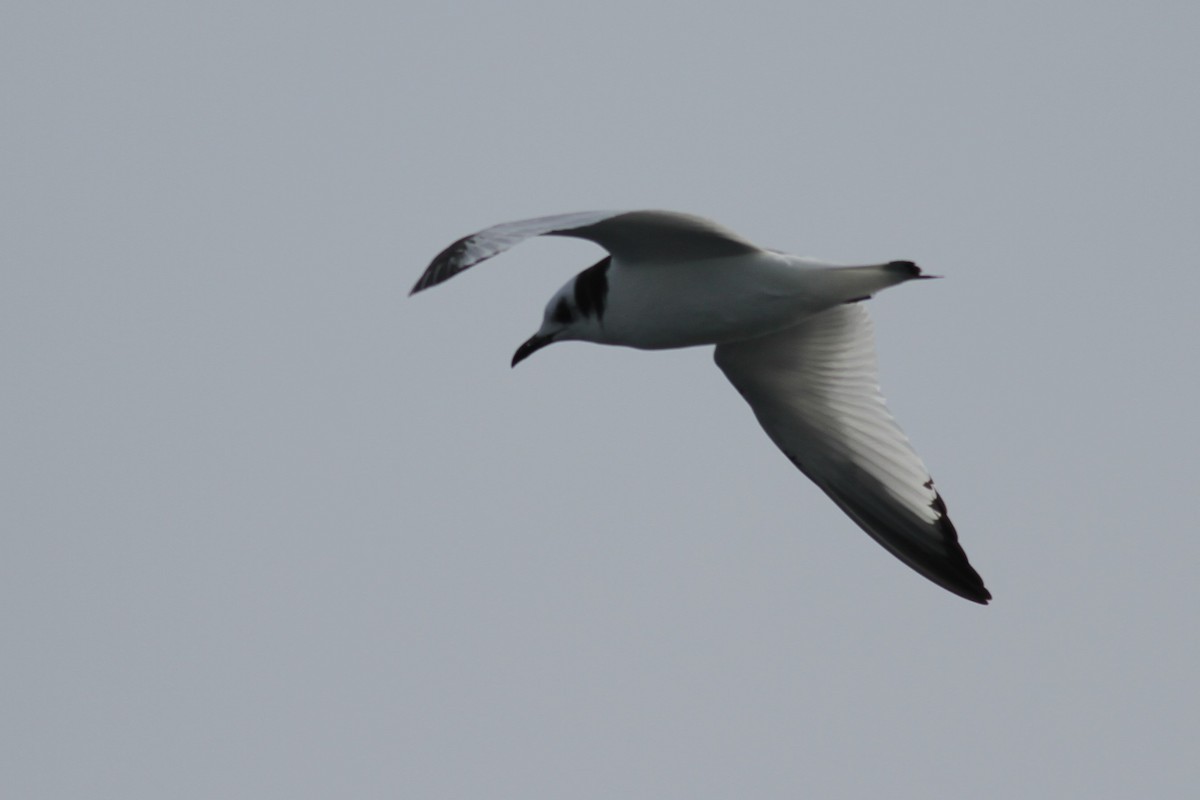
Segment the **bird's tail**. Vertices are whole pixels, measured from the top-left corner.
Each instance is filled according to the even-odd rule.
[[[842,302],[856,302],[867,299],[882,290],[915,279],[933,278],[938,276],[925,275],[917,265],[910,261],[894,261],[883,264],[843,267],[831,270],[827,274],[831,288],[834,288]]]

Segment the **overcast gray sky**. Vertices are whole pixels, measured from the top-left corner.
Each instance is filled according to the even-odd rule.
[[[1200,468],[1198,291],[1200,13],[1194,3],[977,3],[413,2],[394,3],[9,3],[0,20],[1,388],[0,794],[7,798],[283,798],[1182,797],[1200,782],[1196,574]],[[600,252],[585,241],[537,240],[412,300],[404,295],[433,255],[456,237],[501,221],[586,208],[671,208],[712,216],[762,245],[849,263],[907,258],[948,279],[899,287],[872,301],[885,394],[940,485],[967,551],[996,598],[986,609],[939,590],[882,551],[778,453],[703,348],[657,354],[564,343],[508,368],[553,291]]]

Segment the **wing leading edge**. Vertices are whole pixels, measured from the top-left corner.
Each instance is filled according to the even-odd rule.
[[[409,293],[413,294],[445,281],[468,268],[503,252],[529,238],[545,235],[564,236],[592,241],[627,263],[695,260],[755,252],[760,249],[732,231],[704,218],[669,211],[589,211],[534,218],[496,225],[457,240],[436,256]]]

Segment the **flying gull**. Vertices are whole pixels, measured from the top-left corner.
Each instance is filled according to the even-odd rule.
[[[771,440],[859,526],[896,557],[938,585],[968,600],[986,605],[991,596],[967,558],[928,471],[889,412],[879,388],[870,320],[862,301],[891,286],[928,276],[909,260],[862,266],[840,266],[760,248],[727,228],[700,217],[668,211],[592,211],[540,217],[497,225],[457,240],[434,258],[411,292],[432,287],[530,237],[548,235],[586,239],[599,245],[610,254],[566,283],[548,302],[540,329],[514,352],[513,366],[549,344],[567,339],[653,350],[715,344],[715,362],[744,397]]]

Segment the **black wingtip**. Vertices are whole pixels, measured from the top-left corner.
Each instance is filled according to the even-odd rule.
[[[434,278],[437,261],[435,260],[422,274],[407,295],[410,297],[430,287],[438,282]]]
[[[934,543],[921,543],[928,531],[926,521],[913,519],[919,531],[903,520],[887,520],[875,514],[870,506],[855,502],[834,484],[818,484],[865,532],[911,568],[944,589],[965,599],[985,606],[992,597],[978,572],[973,568],[959,542],[957,531],[947,514],[946,505],[936,491],[930,504],[937,514],[933,522],[935,532]],[[886,491],[869,475],[861,472],[856,478],[866,486],[874,486],[877,494]],[[932,490],[933,483],[931,478],[924,486]],[[793,462],[800,466],[800,462],[793,458]]]
[[[981,605],[988,605],[993,598],[989,590],[985,587],[980,579],[978,583],[970,586],[962,586],[957,589],[949,589],[953,592],[963,598]]]
[[[475,260],[468,260],[465,256],[468,241],[473,237],[468,236],[457,240],[440,252],[431,262],[409,293],[410,297],[417,293],[447,280],[475,263]]]
[[[958,534],[946,511],[946,506],[939,493],[936,492],[932,506],[940,514],[936,525],[950,549],[944,564],[950,570],[944,570],[940,580],[936,578],[934,580],[950,591],[970,601],[986,606],[993,597],[985,585],[982,578],[970,563],[965,552],[959,543]],[[932,488],[932,478],[925,486]]]

